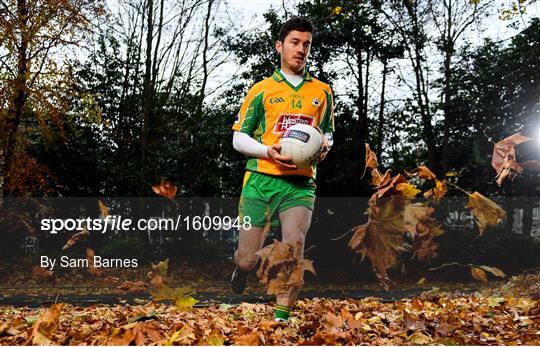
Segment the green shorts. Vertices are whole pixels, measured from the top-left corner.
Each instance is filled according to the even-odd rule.
[[[244,182],[239,205],[239,212],[240,220],[244,220],[244,217],[249,216],[251,225],[257,227],[264,227],[269,220],[272,226],[279,226],[279,213],[295,206],[304,206],[312,210],[314,209],[316,185],[313,178],[302,176],[275,176],[263,174],[255,172],[247,171],[244,177]]]

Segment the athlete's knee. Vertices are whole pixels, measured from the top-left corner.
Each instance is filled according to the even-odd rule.
[[[245,251],[247,250],[238,249],[235,258],[237,266],[241,269],[246,271],[252,269],[255,265],[257,261],[257,258],[253,252]]]

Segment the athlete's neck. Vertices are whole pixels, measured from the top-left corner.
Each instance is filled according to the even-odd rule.
[[[280,71],[283,76],[289,83],[295,87],[296,87],[302,83],[304,78],[303,79],[303,74],[291,74],[284,72],[281,68]]]

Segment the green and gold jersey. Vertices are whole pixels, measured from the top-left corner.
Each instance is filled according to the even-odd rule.
[[[302,83],[296,87],[292,86],[277,69],[272,76],[257,83],[250,89],[236,118],[232,130],[244,132],[263,144],[269,146],[279,142],[282,134],[290,126],[300,123],[320,127],[324,133],[330,133],[334,131],[334,115],[332,91],[328,85],[312,77],[306,72]],[[315,166],[302,169],[289,169],[274,162],[269,158],[261,158],[249,157],[246,166],[246,170],[273,175],[300,175],[310,177],[315,177]]]

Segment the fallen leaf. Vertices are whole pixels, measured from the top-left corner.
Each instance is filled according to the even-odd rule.
[[[471,275],[476,279],[486,284],[488,283],[488,279],[486,273],[481,269],[477,267],[471,266]]]
[[[40,278],[51,279],[55,276],[54,275],[53,271],[47,270],[46,268],[39,266],[34,266],[32,269],[32,276],[36,278]]]
[[[258,335],[254,333],[250,333],[250,334],[239,336],[234,337],[234,341],[236,345],[256,346],[260,344],[260,339]]]
[[[483,265],[480,265],[482,266],[478,266],[482,269],[489,272],[498,277],[506,277],[506,276],[503,271],[495,267],[491,267]]]
[[[192,309],[194,305],[199,301],[190,296],[183,296],[185,297],[178,298],[175,302],[178,311],[188,311]]]

